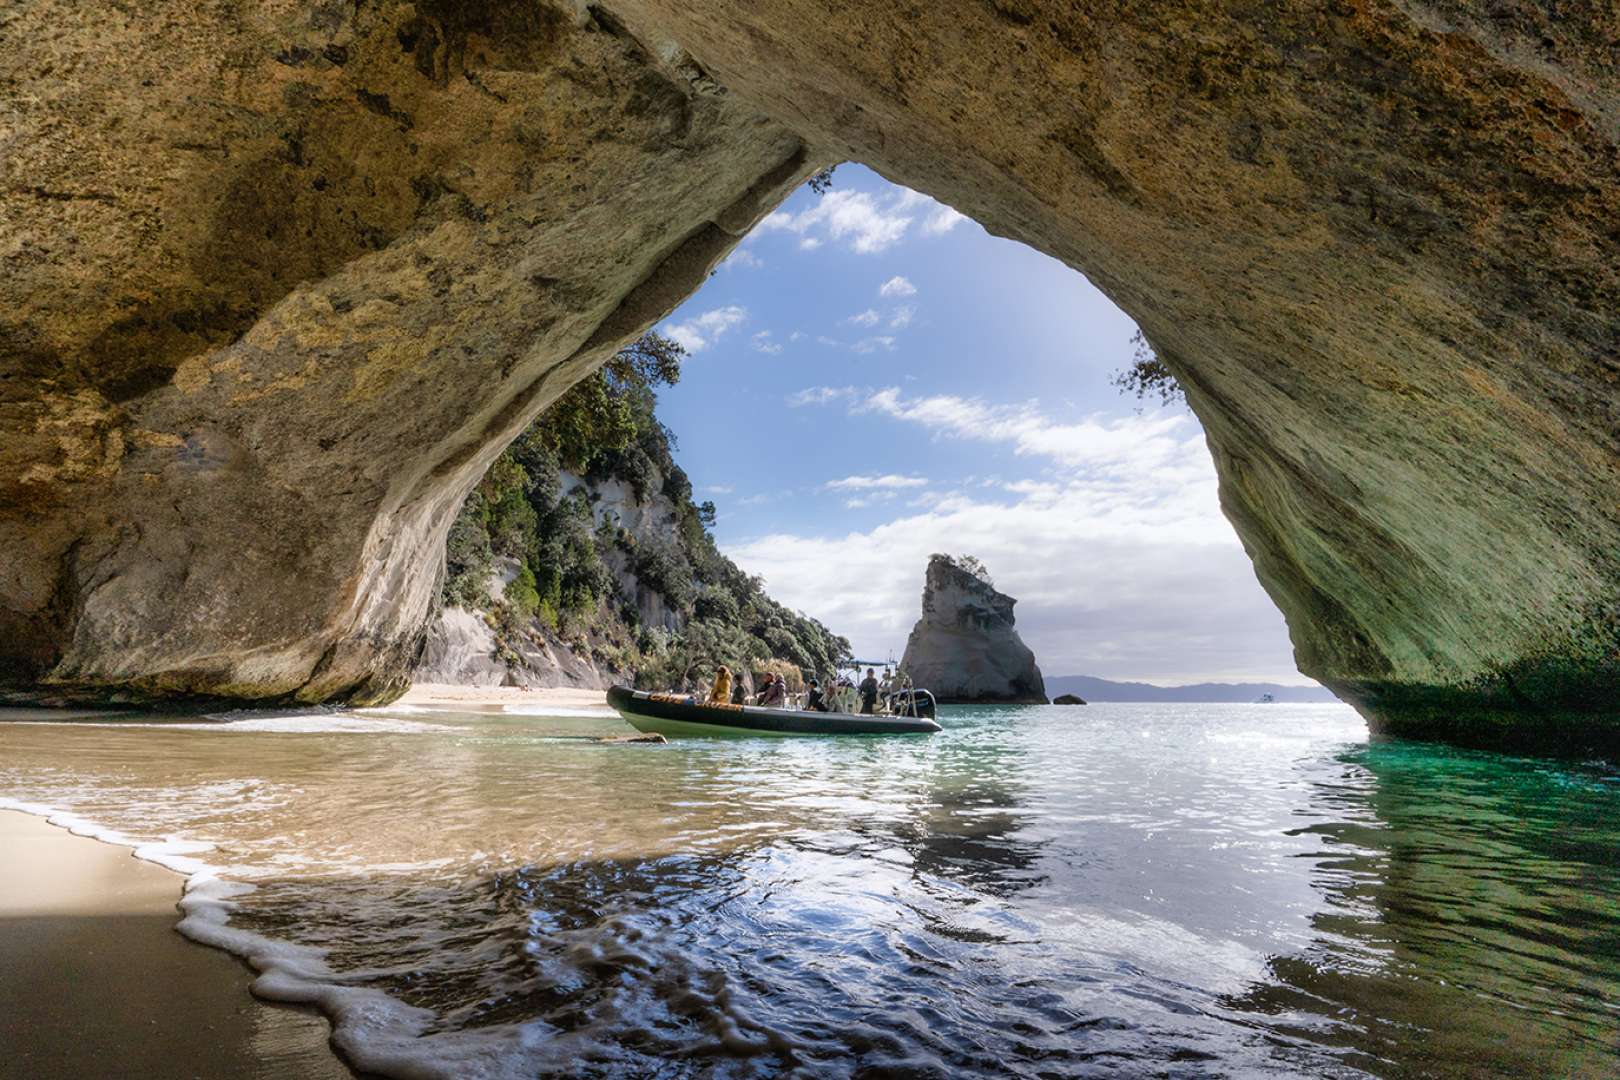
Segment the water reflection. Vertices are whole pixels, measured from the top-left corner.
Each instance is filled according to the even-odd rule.
[[[1385,741],[1339,756],[1340,772],[1317,780],[1303,815],[1316,821],[1297,830],[1325,840],[1311,875],[1325,902],[1311,920],[1317,936],[1307,949],[1271,961],[1274,979],[1230,1000],[1230,1006],[1262,1015],[1281,1032],[1350,1050],[1347,1060],[1375,1074],[1613,1076],[1620,1014],[1620,837],[1615,828],[1617,778],[1602,770],[1409,743]]]
[[[985,895],[1004,898],[1046,882],[1049,877],[1038,866],[1046,842],[1035,836],[1036,813],[1025,805],[1033,796],[1033,787],[1025,777],[1029,769],[1029,747],[1016,731],[990,745],[969,745],[960,752],[946,755],[925,772],[922,795],[915,816],[895,823],[894,838],[911,854],[913,874],[919,881],[944,880]]]

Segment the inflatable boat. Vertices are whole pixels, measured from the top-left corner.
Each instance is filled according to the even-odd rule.
[[[660,734],[668,738],[703,736],[751,736],[774,737],[840,735],[931,734],[942,729],[929,717],[830,713],[749,706],[698,703],[689,695],[636,691],[616,685],[607,692],[608,704],[639,732]]]

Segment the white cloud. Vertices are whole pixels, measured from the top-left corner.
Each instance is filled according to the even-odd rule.
[[[766,266],[765,261],[757,256],[748,247],[738,246],[721,264],[721,269],[757,269]]]
[[[895,474],[873,475],[854,475],[827,482],[822,486],[826,490],[855,490],[902,489],[926,486],[928,482],[927,478]]]
[[[885,351],[893,351],[896,347],[896,338],[888,335],[878,335],[862,338],[851,346],[852,351],[861,354],[868,354],[881,349]]]
[[[785,402],[791,407],[800,407],[812,405],[824,405],[834,401],[852,401],[857,393],[855,387],[834,387],[820,386],[805,389],[789,396]]]
[[[938,436],[1010,444],[1018,455],[1046,457],[1062,465],[1078,468],[1142,470],[1185,466],[1185,447],[1193,442],[1202,450],[1201,434],[1188,414],[1168,412],[1111,419],[1092,417],[1070,422],[1052,420],[1032,404],[990,405],[980,399],[946,395],[907,397],[897,386],[848,397],[852,413],[874,412],[929,428]]]
[[[710,310],[685,321],[666,326],[664,333],[692,353],[699,352],[713,344],[728,331],[747,320],[747,310],[734,304],[723,307]]]
[[[704,486],[701,490],[705,493],[724,495],[732,494],[735,490],[734,485],[728,484],[712,484]]]
[[[870,327],[876,325],[881,319],[880,314],[874,309],[868,309],[844,320],[848,323],[860,326]]]
[[[885,298],[914,296],[917,292],[916,287],[904,276],[896,275],[887,280],[879,289],[880,296]]]
[[[823,346],[838,347],[842,345],[841,340],[824,335],[818,335],[816,341]]]
[[[801,249],[812,250],[827,239],[843,243],[852,251],[863,254],[882,252],[900,242],[920,216],[923,220],[920,229],[924,235],[939,235],[954,226],[961,216],[916,191],[891,186],[886,192],[878,194],[851,190],[835,190],[820,197],[805,210],[795,213],[779,210],[767,216],[756,228],[761,232],[784,231],[799,235]]]
[[[950,231],[965,219],[964,215],[947,206],[938,205],[923,222],[921,230],[925,236],[938,236]]]
[[[782,344],[771,341],[772,334],[771,330],[763,330],[753,334],[750,340],[751,347],[756,351],[772,355],[780,354],[784,348]]]
[[[907,305],[896,307],[892,313],[888,323],[889,329],[902,329],[909,325],[914,315],[914,307]]]
[[[916,618],[926,558],[934,551],[967,552],[985,559],[1001,589],[1018,599],[1017,626],[1047,675],[1085,674],[1175,682],[1249,678],[1300,681],[1292,670],[1289,645],[1280,615],[1259,588],[1247,558],[1217,511],[1212,475],[1171,490],[1120,489],[1108,482],[1078,481],[1008,499],[946,494],[931,506],[910,509],[876,527],[819,537],[775,534],[728,546],[725,552],[748,572],[763,574],[772,597],[809,613],[851,638],[857,653],[899,653]]]
[[[795,343],[803,340],[806,336],[803,332],[795,330],[789,336],[788,340]]]

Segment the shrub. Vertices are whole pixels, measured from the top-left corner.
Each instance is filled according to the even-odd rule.
[[[524,616],[532,616],[540,609],[541,599],[534,574],[525,563],[515,578],[506,585],[504,592],[506,600],[517,613]]]
[[[474,609],[488,606],[487,581],[493,557],[489,536],[481,514],[464,512],[451,524],[446,547],[446,578],[441,591],[443,604]]]

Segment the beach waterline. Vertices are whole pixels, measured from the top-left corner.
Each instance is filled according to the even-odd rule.
[[[197,862],[186,931],[254,958],[264,995],[315,1002],[335,1017],[337,1045],[357,1067],[397,1075],[846,1075],[866,1068],[906,1075],[1082,1075],[1113,1070],[1208,1074],[1614,1073],[1620,1004],[1620,786],[1608,771],[1398,743],[1368,746],[1363,724],[1343,706],[1100,706],[944,710],[940,736],[890,739],[707,740],[655,745],[601,745],[587,737],[629,730],[613,716],[399,710],[242,716],[233,723],[169,727],[128,721],[0,725],[0,798],[58,811]]]

